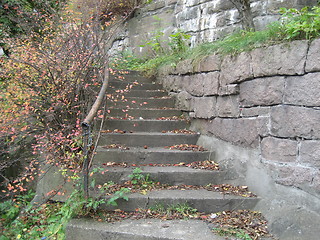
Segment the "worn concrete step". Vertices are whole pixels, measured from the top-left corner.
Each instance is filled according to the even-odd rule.
[[[109,113],[106,117],[121,117],[119,118],[125,117],[129,117],[147,119],[156,119],[162,117],[170,117],[177,116],[177,117],[182,115],[182,111],[175,109],[148,109],[142,108],[132,109],[112,108],[114,109],[109,109]]]
[[[124,108],[128,107],[133,108],[163,108],[165,107],[170,108],[174,108],[175,104],[175,102],[173,98],[149,98],[133,97],[129,97],[122,100],[110,100],[112,99],[107,100],[107,104],[108,108]]]
[[[96,221],[89,219],[72,219],[66,228],[66,240],[86,240],[90,239],[99,240],[170,240],[222,240],[226,238],[218,236],[213,233],[206,222],[198,220],[172,220],[168,221],[157,219],[124,220],[120,222],[110,223]]]
[[[120,209],[124,211],[134,211],[138,208],[147,209],[158,204],[165,206],[180,204],[187,204],[191,207],[196,209],[201,212],[208,213],[212,213],[216,212],[232,210],[248,209],[253,209],[256,205],[260,199],[256,197],[245,197],[233,195],[224,195],[218,192],[215,192],[202,189],[197,190],[157,190],[149,191],[145,194],[137,193],[132,193],[128,194],[129,200],[127,201],[120,199],[117,202],[118,206],[100,206],[103,208],[109,210]],[[110,196],[106,196],[106,200],[112,197]]]
[[[231,179],[232,176],[229,176],[228,172],[218,170],[216,171],[197,169],[186,167],[169,166],[165,167],[151,166],[138,166],[142,171],[142,175],[148,175],[152,180],[160,182],[164,184],[175,185],[202,185],[202,186],[210,184],[220,184],[225,183],[226,180]],[[105,182],[112,181],[116,183],[123,183],[131,179],[128,177],[133,171],[137,167],[107,167],[102,164],[94,164],[92,168],[96,168],[98,167],[104,169],[105,174],[95,174],[94,177],[97,184],[103,185]]]
[[[147,132],[145,131],[155,132],[168,131],[178,129],[187,129],[189,126],[189,122],[188,122],[184,120],[166,120],[144,119],[135,119],[131,120],[115,119],[106,119],[104,126],[104,129],[106,129],[112,130],[116,129],[135,132],[142,131]]]
[[[100,138],[99,143],[100,146],[108,145],[113,144],[121,144],[127,146],[135,146],[144,147],[142,146],[155,147],[170,146],[178,144],[196,144],[200,134],[194,133],[196,134],[171,133],[151,132],[134,132],[132,133],[103,133]]]
[[[204,161],[214,157],[214,154],[207,151],[202,152],[198,151],[188,151],[172,150],[164,148],[158,147],[142,148],[130,147],[129,150],[112,149],[108,149],[98,146],[97,151],[95,157],[95,163],[100,164],[108,162],[116,162],[118,163],[122,162],[126,162],[130,164],[167,164],[176,164],[181,162],[190,163],[197,161]]]
[[[123,82],[121,81],[130,82],[146,83],[150,83],[154,82],[154,79],[145,77],[138,74],[123,74],[121,75],[115,75],[117,76],[110,75],[109,81],[112,82],[117,82],[115,81]]]
[[[125,81],[113,80],[115,81],[110,81],[108,85],[108,88],[107,92],[109,92],[109,90],[124,89],[144,90],[156,90],[163,89],[163,87],[161,84],[153,82],[147,82],[139,83],[138,81],[134,82],[129,82]]]
[[[168,97],[168,93],[163,90],[130,90],[130,91],[122,93],[122,94],[115,93],[115,94],[120,96],[123,95],[125,97],[147,97],[151,98],[151,97],[155,98]]]

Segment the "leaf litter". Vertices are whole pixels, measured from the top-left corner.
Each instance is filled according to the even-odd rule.
[[[176,164],[152,164],[154,163],[148,164],[131,164],[124,162],[111,162],[103,163],[102,165],[106,167],[125,167],[123,168],[132,167],[150,166],[153,167],[168,167],[172,166],[177,167],[187,167],[195,169],[210,170],[215,171],[220,169],[219,165],[213,161],[209,160],[205,160],[207,161],[197,161],[190,163],[181,162]]]
[[[196,145],[192,144],[178,144],[180,145],[166,146],[164,147],[171,150],[191,151],[195,151],[194,152],[198,151],[202,152],[207,151],[209,150],[207,150],[201,146]]]
[[[263,237],[272,237],[268,230],[267,221],[261,213],[257,211],[244,210],[226,211],[208,214],[200,212],[190,207],[185,211],[180,211],[177,209],[167,210],[169,209],[159,209],[151,207],[147,209],[138,208],[132,212],[128,212],[117,209],[112,211],[102,210],[97,215],[94,211],[85,216],[90,217],[102,223],[103,221],[111,223],[126,220],[153,219],[160,219],[166,221],[183,219],[184,220],[200,220],[205,221],[214,233],[220,233],[223,231],[232,235],[234,233],[242,232],[250,236],[251,240],[257,240]]]

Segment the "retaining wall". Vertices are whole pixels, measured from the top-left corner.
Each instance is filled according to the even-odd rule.
[[[200,60],[186,60],[180,63],[175,67],[162,67],[158,79],[164,86],[177,100],[176,106],[186,112],[192,119],[192,128],[202,133],[201,144],[217,152],[216,160],[234,172],[235,182],[249,185],[253,190],[265,199],[260,207],[269,213],[274,225],[279,226],[279,218],[286,222],[281,224],[294,230],[293,225],[299,227],[303,234],[307,229],[302,227],[312,223],[305,220],[298,224],[294,219],[299,215],[290,216],[303,207],[315,213],[320,213],[320,63],[320,38],[312,42],[304,41],[298,41],[257,49],[234,56],[226,56],[212,55]],[[305,236],[292,239],[312,239]],[[290,207],[291,211],[285,211],[283,206]],[[284,227],[278,229],[280,233],[285,232]],[[283,236],[279,239],[291,239]],[[275,201],[283,204],[274,205]],[[279,217],[276,212],[282,213]],[[313,215],[308,212],[308,216]]]

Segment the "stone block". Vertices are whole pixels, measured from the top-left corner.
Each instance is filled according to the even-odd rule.
[[[239,96],[235,95],[232,95],[228,96],[221,96],[217,97],[217,113],[219,117],[239,117],[240,115],[239,100]]]
[[[208,10],[209,12],[207,13],[211,14],[216,12],[227,11],[234,8],[234,6],[231,1],[228,1],[221,0],[217,1],[213,1],[214,3],[212,7]]]
[[[261,154],[264,159],[268,161],[283,162],[296,162],[298,149],[297,146],[297,141],[290,140],[286,139],[282,139],[271,137],[265,137],[261,142]]]
[[[255,77],[261,77],[279,75],[301,75],[305,72],[304,67],[306,62],[306,58],[308,46],[308,41],[293,41],[293,42],[276,45],[265,48],[260,48],[256,49],[251,52],[253,73]]]
[[[158,76],[165,76],[171,74],[173,74],[175,71],[174,67],[170,65],[165,65],[161,67],[160,67],[158,71]]]
[[[195,7],[193,7],[189,9],[188,10],[185,15],[184,20],[197,19],[199,17],[200,13],[199,7],[197,6]]]
[[[173,76],[173,82],[172,80],[171,90],[176,92],[180,92],[183,88],[184,82],[184,78],[183,76],[175,75],[177,76]]]
[[[176,96],[176,101],[175,105],[177,109],[185,111],[193,111],[193,97],[188,93],[184,91],[177,93]]]
[[[283,166],[279,166],[276,168],[277,172],[276,182],[287,186],[293,186],[301,188],[304,188],[312,183],[312,181],[315,176],[315,171],[313,168],[309,168],[300,166],[291,166],[285,165]]]
[[[256,125],[258,133],[259,136],[264,137],[270,136],[270,127],[269,125],[270,119],[269,115],[268,117],[263,116],[263,117],[260,116],[256,118],[257,123]]]
[[[202,118],[209,119],[216,116],[216,97],[197,97],[193,99],[193,101],[194,117],[198,118]]]
[[[171,89],[174,81],[174,76],[164,76],[159,78],[161,83],[162,83],[164,89],[168,91],[169,91],[173,90]]]
[[[221,63],[221,56],[216,54],[214,54],[206,57],[195,63],[194,64],[194,71],[197,72],[205,72],[220,71]]]
[[[203,78],[202,74],[195,74],[197,75],[193,75],[189,76],[187,75],[183,77],[183,85],[185,90],[189,93],[194,96],[203,96],[204,93]]]
[[[307,57],[306,66],[306,72],[309,72],[320,71],[320,64],[319,66],[320,58],[320,51],[319,53],[320,45],[320,39],[315,39],[310,45],[310,46]]]
[[[187,60],[180,61],[177,65],[175,70],[175,74],[179,74],[184,75],[184,74],[193,73],[193,70],[192,59],[185,59]]]
[[[320,141],[303,141],[301,142],[300,153],[300,162],[303,164],[307,164],[311,166],[311,167],[320,168]]]
[[[252,63],[250,54],[246,52],[243,52],[236,56],[229,55],[225,57],[222,61],[221,68],[221,72],[220,81],[222,86],[234,83],[238,83],[245,80],[253,78]]]
[[[265,116],[269,116],[270,114],[270,107],[252,107],[248,108],[240,108],[241,114],[239,114],[243,117],[248,117]]]
[[[244,82],[240,84],[240,104],[242,107],[261,106],[266,106],[278,104],[282,103],[282,98],[284,89],[284,85],[285,81],[284,77],[268,77],[264,78],[260,78],[249,81]]]
[[[204,94],[205,96],[218,95],[219,83],[219,79],[220,73],[218,72],[209,72],[211,73],[206,73],[202,74],[203,80],[203,87]]]
[[[239,84],[227,84],[229,85],[221,86],[219,87],[218,91],[218,95],[222,96],[235,95],[236,95],[240,93],[240,89]]]
[[[178,1],[179,0],[166,0],[166,5],[176,4]]]
[[[271,108],[271,134],[278,137],[286,137],[284,138],[292,137],[290,138],[301,137],[307,139],[320,139],[320,126],[319,128],[320,111],[315,109],[301,107],[291,106],[285,106],[277,106]]]
[[[288,104],[308,106],[320,106],[320,73],[311,73],[303,76],[299,76],[291,77],[286,78],[286,84],[284,98],[284,103]]]
[[[219,118],[215,118],[206,126],[208,133],[212,134],[216,137],[222,140],[238,145],[245,147],[254,148],[258,147],[259,143],[259,132],[260,122],[256,119],[247,119],[241,118],[235,119]]]

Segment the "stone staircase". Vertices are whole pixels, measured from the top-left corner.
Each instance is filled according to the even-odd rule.
[[[223,170],[213,170],[196,169],[178,165],[182,163],[187,164],[198,161],[210,160],[214,154],[207,151],[198,151],[174,149],[167,148],[170,146],[183,144],[196,145],[200,134],[189,131],[175,131],[179,129],[188,129],[188,120],[183,116],[182,112],[174,108],[174,100],[162,90],[162,86],[147,78],[142,77],[136,72],[130,72],[121,80],[114,77],[110,80],[108,94],[108,102],[109,112],[93,164],[93,168],[103,168],[106,173],[95,175],[96,184],[103,184],[109,181],[117,183],[123,183],[129,180],[129,176],[135,167],[141,168],[143,174],[148,174],[150,178],[165,184],[174,185],[186,185],[205,186],[209,184],[223,184],[227,175]],[[75,219],[67,226],[66,239],[188,239],[222,239],[211,232],[206,223],[198,220],[177,220],[165,221],[154,219],[126,220],[116,223],[97,222],[86,219]],[[201,212],[212,213],[229,210],[246,209],[253,209],[259,199],[255,197],[245,197],[234,195],[226,195],[201,188],[190,190],[179,189],[173,190],[156,190],[148,191],[144,194],[138,193],[130,193],[128,202],[120,198],[116,207],[104,206],[102,207],[109,210],[120,209],[126,211],[134,211],[138,208],[147,209],[158,204],[169,205],[181,203],[186,203]],[[110,145],[122,146],[114,148],[105,147]],[[125,163],[126,167],[115,165]]]

